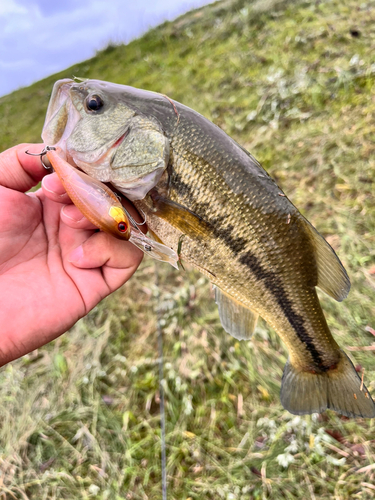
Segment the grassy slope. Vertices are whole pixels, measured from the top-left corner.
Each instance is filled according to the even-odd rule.
[[[35,499],[160,499],[160,444],[156,322],[155,311],[160,291],[165,333],[169,498],[189,499],[373,498],[375,462],[374,422],[346,419],[329,412],[320,417],[295,417],[282,410],[279,399],[280,380],[287,353],[275,333],[261,322],[252,342],[240,344],[221,330],[209,283],[192,269],[183,274],[159,265],[160,287],[155,287],[155,263],[145,258],[137,277],[99,306],[62,338],[0,371],[0,472],[0,498]],[[38,141],[52,84],[58,78],[76,76],[98,78],[162,92],[206,115],[252,152],[259,159],[302,212],[317,226],[338,252],[352,279],[352,292],[341,305],[322,295],[322,302],[332,331],[341,346],[366,346],[375,340],[364,328],[375,325],[375,275],[371,267],[375,265],[374,134],[375,93],[374,88],[375,1],[345,0],[290,2],[260,0],[256,2],[223,2],[194,12],[154,30],[125,47],[109,47],[90,60],[0,99],[0,145],[2,149],[22,141]],[[360,350],[350,354],[364,368],[369,389],[375,392],[374,353]]]

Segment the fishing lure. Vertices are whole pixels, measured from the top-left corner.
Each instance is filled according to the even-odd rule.
[[[145,235],[139,228],[136,222],[127,212],[115,194],[108,186],[73,167],[63,159],[61,149],[47,146],[40,154],[42,158],[46,154],[48,161],[43,164],[46,168],[50,167],[45,163],[50,163],[57,174],[70,198],[74,204],[90,222],[103,231],[123,240],[128,240],[138,248],[151,257],[157,260],[170,263],[173,267],[177,268],[178,255],[175,251]]]

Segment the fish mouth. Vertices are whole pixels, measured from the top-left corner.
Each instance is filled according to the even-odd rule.
[[[42,136],[43,142],[48,145],[57,145],[65,135],[65,141],[80,118],[78,112],[71,108],[74,108],[70,96],[70,90],[74,82],[72,79],[64,79],[56,82],[54,85],[47,110],[45,122],[43,127]],[[73,115],[75,119],[72,121]]]
[[[145,128],[138,117],[137,106],[130,105],[116,94],[122,87],[111,94],[112,84],[95,80],[88,80],[80,82],[70,79],[56,81],[53,88],[42,133],[43,142],[49,146],[59,147],[65,154],[66,161],[75,167],[79,168],[90,176],[102,182],[110,182],[131,199],[142,199],[152,187],[156,185],[167,166],[169,155],[169,143],[160,126],[152,122]],[[95,94],[101,96],[105,106],[96,113],[88,105]],[[149,146],[144,147],[145,140]]]
[[[61,148],[65,153],[69,163],[73,163],[87,171],[94,167],[107,170],[112,157],[115,151],[129,132],[128,127],[120,127],[116,132],[112,140],[95,149],[84,151],[70,150],[67,143],[76,126],[82,117],[76,106],[80,99],[79,95],[84,93],[80,84],[71,79],[64,79],[56,82],[54,85],[47,111],[42,133],[43,142],[48,145]]]

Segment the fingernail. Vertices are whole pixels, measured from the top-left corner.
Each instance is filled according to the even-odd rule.
[[[61,210],[61,213],[63,213],[65,217],[66,217],[71,220],[75,222],[79,222],[83,220],[84,218],[85,217],[81,214],[80,218],[79,219],[69,216],[65,210],[66,207],[68,207],[68,205],[64,205]]]
[[[63,198],[66,194],[66,192],[65,192],[62,194],[59,193],[53,190],[48,188],[47,185],[49,181],[49,179],[48,181],[49,175],[46,175],[42,180],[42,185],[45,190],[55,195],[56,196]]]
[[[83,255],[84,254],[82,245],[78,247],[70,253],[68,258],[68,262],[73,263],[77,263],[82,259]]]

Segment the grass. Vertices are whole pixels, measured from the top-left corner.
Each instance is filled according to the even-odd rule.
[[[94,309],[66,335],[42,349],[8,365],[0,371],[0,499],[110,499],[155,500],[161,498],[159,391],[157,355],[156,308],[161,307],[164,333],[167,463],[169,498],[186,500],[211,499],[235,500],[262,499],[373,499],[375,472],[375,431],[373,420],[350,420],[330,412],[318,416],[294,417],[282,409],[279,399],[280,380],[287,353],[281,341],[266,324],[261,322],[251,342],[239,342],[222,332],[209,281],[190,268],[181,274],[167,266],[159,266],[160,286],[155,285],[155,263],[146,258],[134,279]],[[97,78],[162,92],[206,115],[253,153],[301,211],[334,246],[350,275],[353,287],[348,298],[340,305],[321,293],[321,300],[332,332],[365,375],[368,387],[375,393],[374,351],[362,350],[375,341],[368,327],[375,328],[375,158],[374,154],[375,68],[373,61],[375,38],[375,0],[253,1],[221,1],[156,28],[127,46],[109,46],[91,59],[0,99],[0,149],[25,141],[38,142],[53,82],[59,78],[76,76]]]

